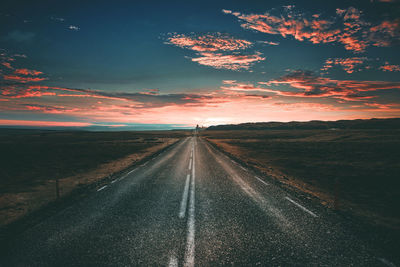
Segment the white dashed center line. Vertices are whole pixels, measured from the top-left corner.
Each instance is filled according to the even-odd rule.
[[[265,185],[270,185],[268,183],[259,178],[260,177],[255,176],[256,179]]]
[[[190,174],[188,174],[186,178],[185,186],[184,189],[183,193],[180,207],[179,218],[184,218],[185,216],[188,199],[189,186],[190,180]]]
[[[286,199],[298,207],[304,211],[308,213],[314,217],[318,217],[317,215],[304,207],[288,197],[285,197],[285,199]]]
[[[192,163],[192,159],[191,158],[189,164],[188,169],[191,170]]]
[[[190,192],[189,206],[188,215],[188,222],[187,242],[186,246],[184,266],[194,266],[195,258],[195,154],[193,151],[193,157],[192,176]],[[194,152],[194,148],[193,146],[193,150]]]
[[[97,192],[98,192],[106,188],[108,185],[106,185],[102,187],[97,190]]]
[[[178,260],[175,254],[171,254],[169,259],[169,263],[168,266],[171,267],[178,267]]]

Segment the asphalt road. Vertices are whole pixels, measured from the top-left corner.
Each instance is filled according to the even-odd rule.
[[[22,233],[9,244],[0,262],[4,266],[191,266],[229,265],[250,266],[390,266],[390,261],[375,255],[370,248],[368,242],[362,241],[352,234],[338,217],[322,208],[289,194],[263,177],[259,177],[213,148],[199,137],[190,137],[178,143],[152,160],[115,180],[106,186],[98,188],[89,196]]]

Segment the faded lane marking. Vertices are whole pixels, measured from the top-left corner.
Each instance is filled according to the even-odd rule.
[[[183,193],[180,207],[179,218],[184,218],[185,216],[188,199],[189,186],[190,180],[190,174],[188,174],[186,178],[185,186],[184,189]]]
[[[308,213],[314,217],[318,217],[317,215],[304,207],[288,197],[285,197],[285,199],[286,199],[298,207],[304,211]]]

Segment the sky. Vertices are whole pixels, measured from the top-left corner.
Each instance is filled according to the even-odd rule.
[[[391,0],[335,1],[135,1],[7,1],[2,1],[0,15],[0,126],[39,127],[97,127],[109,129],[170,129],[249,122],[329,120],[400,117],[400,1]]]

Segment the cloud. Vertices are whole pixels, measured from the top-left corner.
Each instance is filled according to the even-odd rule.
[[[16,31],[9,32],[4,38],[6,41],[23,42],[31,42],[34,38],[36,34],[32,32],[22,32],[18,30],[14,30]]]
[[[377,25],[370,28],[369,31],[368,39],[372,44],[372,45],[380,47],[386,47],[394,45],[398,45],[400,42],[400,19],[396,19],[391,21],[390,20],[386,20]]]
[[[242,70],[248,70],[255,63],[266,59],[258,52],[254,52],[254,54],[241,54],[233,51],[246,49],[252,46],[254,44],[248,40],[234,38],[226,34],[216,33],[211,34],[199,35],[193,34],[189,35],[179,34],[172,34],[172,36],[168,38],[166,44],[171,44],[183,48],[189,49],[197,52],[195,57],[190,57],[191,60],[201,65],[208,66],[218,69],[225,69],[237,71]]]
[[[399,1],[397,0],[376,0],[379,2],[390,3],[394,3]]]
[[[43,81],[48,79],[49,78],[35,77],[26,77],[15,75],[3,75],[3,79],[5,80],[18,82],[23,83],[34,82],[38,82]]]
[[[343,80],[337,80],[318,76],[309,71],[298,70],[274,80],[267,82],[259,82],[259,84],[271,86],[272,85],[287,85],[292,88],[299,89],[299,91],[284,91],[277,89],[273,89],[269,88],[264,90],[283,96],[300,97],[314,97],[318,98],[323,97],[330,97],[350,101],[357,101],[369,99],[376,97],[376,95],[363,95],[363,93],[370,92],[375,92],[381,90],[392,90],[390,89],[399,90],[400,88],[400,82],[378,81],[365,81]]]
[[[336,83],[338,87],[343,87],[344,82],[320,77],[311,74],[307,83],[307,75],[293,75],[291,79],[284,77],[271,81],[268,87],[265,82],[256,84],[239,82],[235,80],[225,80],[220,89],[212,89],[195,93],[178,93],[168,94],[162,93],[156,89],[147,89],[137,93],[127,92],[104,91],[88,89],[70,88],[23,84],[0,85],[0,111],[3,115],[12,114],[40,114],[41,118],[48,118],[51,122],[56,120],[81,121],[90,122],[94,124],[105,123],[109,125],[115,125],[123,123],[182,123],[191,125],[202,124],[229,123],[272,120],[284,121],[295,120],[330,119],[341,119],[351,117],[361,117],[398,116],[399,109],[386,103],[377,103],[387,107],[375,105],[365,106],[364,103],[376,103],[370,101],[357,102],[358,107],[348,108],[355,102],[346,102],[342,100],[347,96],[351,101],[355,98],[345,94],[337,96],[342,99],[333,101],[328,98],[322,99],[322,95],[313,97],[303,96],[305,89],[299,89],[295,87],[308,88],[330,86]],[[285,83],[274,84],[273,81],[285,82],[290,83],[299,95],[289,97],[284,93],[291,93],[278,88]],[[354,88],[360,88],[359,81],[346,81],[352,82]],[[14,123],[3,122],[7,125],[24,125],[16,120]],[[358,95],[364,98],[356,100],[365,100],[370,95]],[[386,89],[391,87],[387,84],[379,84]],[[297,85],[293,84],[293,79],[297,80]]]
[[[218,69],[225,69],[238,71],[241,70],[248,70],[254,63],[265,60],[265,57],[261,57],[261,53],[257,52],[255,54],[245,55],[239,55],[233,54],[225,55],[221,53],[207,53],[198,53],[199,57],[192,58],[192,62],[197,62],[198,64],[212,67]]]
[[[258,43],[260,43],[270,45],[276,46],[280,44],[279,42],[267,41],[258,41]]]
[[[80,29],[80,27],[74,25],[70,25],[69,24],[68,29],[75,31],[79,31]]]
[[[126,92],[108,92],[96,90],[57,87],[38,85],[33,85],[15,84],[17,85],[4,86],[0,88],[0,98],[5,99],[39,98],[42,97],[72,98],[79,99],[77,98],[94,99],[92,100],[101,99],[111,101],[115,101],[134,104],[135,108],[139,109],[144,108],[151,108],[175,105],[199,105],[201,106],[209,104],[218,103],[225,100],[215,96],[204,94],[190,94],[186,93],[164,94],[159,94],[155,89],[151,89],[151,93],[147,92],[128,93]]]
[[[230,51],[245,49],[251,46],[252,42],[242,39],[234,38],[226,34],[216,33],[211,33],[203,35],[190,34],[192,35],[178,34],[172,34],[172,36],[167,39],[167,44],[171,44],[177,46],[181,48],[185,48],[200,52]]]
[[[23,69],[17,69],[13,72],[16,74],[24,75],[28,75],[35,76],[43,74],[43,72],[34,70],[30,70],[25,68]]]
[[[355,71],[359,71],[360,69],[360,65],[362,65],[369,59],[365,57],[351,57],[349,58],[330,58],[326,60],[324,65],[322,69],[320,70],[326,71],[334,67],[334,66],[338,66],[342,67],[343,70],[350,74],[354,72]]]
[[[9,69],[13,69],[13,68],[9,62],[2,62],[1,64],[7,68]]]
[[[82,127],[94,125],[92,123],[82,122],[78,122],[58,121],[39,121],[19,120],[14,120],[0,119],[0,125],[7,126],[15,125],[22,126],[46,127]]]
[[[272,97],[267,95],[251,94],[246,94],[245,97],[254,98],[269,99]]]
[[[19,58],[26,58],[27,56],[23,54],[14,54],[10,55],[10,54],[6,52],[2,52],[0,55],[0,59],[1,65],[7,69],[2,70],[0,76],[2,80],[7,81],[7,83],[13,82],[14,83],[23,83],[38,82],[43,81],[49,79],[45,77],[36,77],[43,74],[43,72],[37,70],[33,70],[25,68],[20,68],[14,69],[10,62],[14,62]]]
[[[350,74],[354,72],[359,71],[370,69],[381,70],[383,71],[394,72],[400,71],[400,65],[396,65],[390,64],[387,61],[383,63],[379,58],[374,59],[366,57],[351,57],[347,58],[330,58],[326,59],[324,65],[321,69],[321,71],[326,72],[336,66],[341,68],[345,71]]]
[[[384,65],[380,67],[381,70],[391,72],[399,72],[400,70],[400,65],[391,65],[387,62],[386,61]]]
[[[279,35],[285,38],[291,37],[299,41],[307,41],[314,44],[329,43],[338,43],[343,45],[345,49],[357,53],[364,52],[367,47],[371,45],[376,46],[390,46],[398,43],[400,38],[399,25],[399,19],[392,21],[384,21],[377,25],[373,26],[362,18],[362,11],[352,7],[345,9],[336,9],[336,17],[332,18],[324,19],[318,14],[310,15],[303,13],[295,12],[294,7],[288,8],[287,7],[282,10],[274,9],[273,11],[262,14],[244,14],[228,10],[222,11],[226,14],[230,14],[238,18],[243,28],[252,30],[268,34]],[[272,14],[276,12],[276,15]]]
[[[244,92],[252,92],[256,91],[261,92],[270,92],[270,90],[268,89],[263,88],[259,86],[255,86],[254,84],[250,83],[244,83],[238,82],[234,80],[223,80],[223,86],[220,87],[221,89],[226,90]]]
[[[51,16],[50,19],[58,22],[64,22],[65,20],[65,19],[61,17],[57,17]]]
[[[37,111],[41,113],[54,114],[59,114],[75,112],[82,110],[78,108],[67,108],[63,106],[53,106],[34,104],[24,104],[21,106],[24,106],[27,110],[32,111]]]

